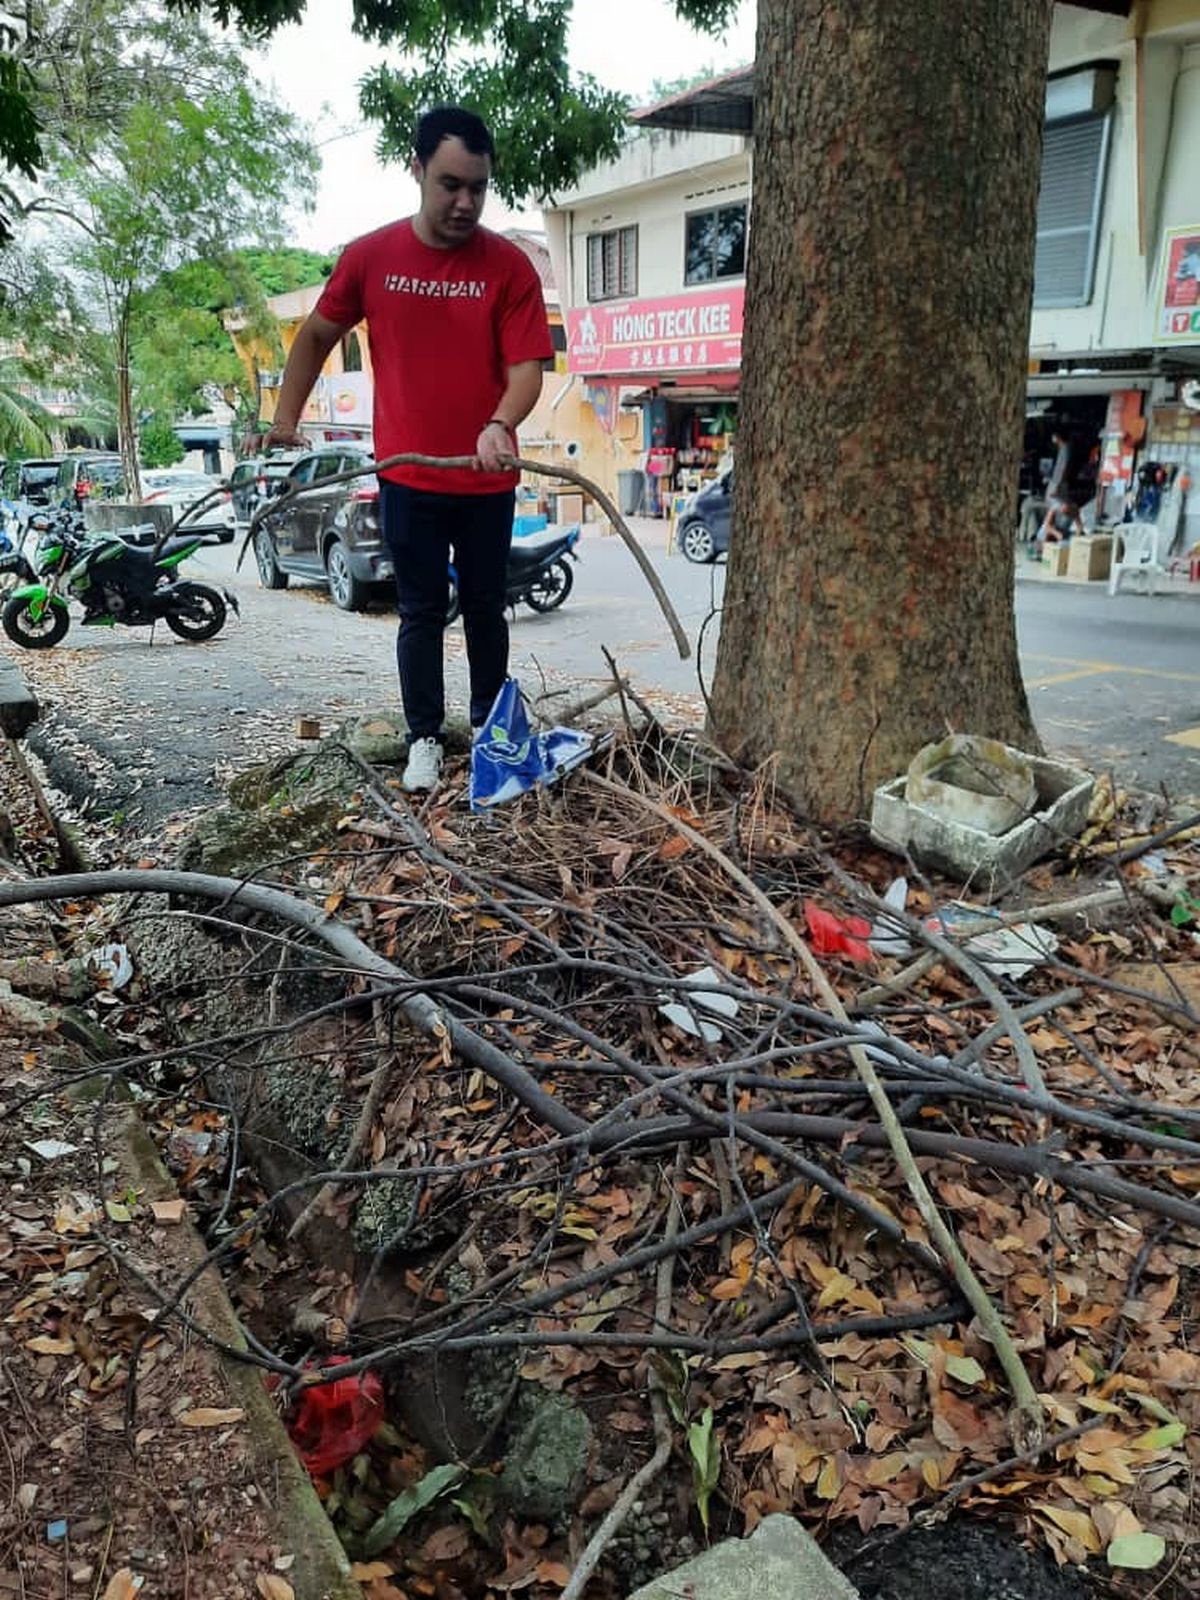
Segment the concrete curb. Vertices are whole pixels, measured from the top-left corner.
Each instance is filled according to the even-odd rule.
[[[0,727],[6,735],[14,739],[22,736],[39,715],[38,702],[28,687],[19,669],[9,661],[0,659]]]
[[[296,1558],[286,1577],[298,1600],[362,1600],[362,1591],[351,1574],[350,1563],[296,1454],[257,1368],[217,1355],[219,1366],[237,1403],[245,1410],[253,1444],[274,1487],[281,1529]],[[136,1111],[129,1107],[116,1129],[120,1167],[134,1174],[146,1200],[177,1198],[176,1186],[160,1160],[158,1150]],[[191,1290],[192,1306],[202,1324],[224,1343],[245,1349],[240,1325],[219,1274],[210,1267]],[[189,1265],[199,1262],[206,1252],[201,1239],[190,1224],[186,1224]]]

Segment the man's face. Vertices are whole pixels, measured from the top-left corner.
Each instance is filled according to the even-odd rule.
[[[439,247],[450,248],[466,243],[477,227],[485,200],[491,169],[489,156],[472,154],[460,138],[446,137],[425,165],[415,161],[413,170],[421,191],[420,217],[431,240]]]

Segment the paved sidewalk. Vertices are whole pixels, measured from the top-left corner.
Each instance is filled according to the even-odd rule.
[[[1022,583],[1028,582],[1085,589],[1098,594],[1107,593],[1108,579],[1088,580],[1065,576],[1056,576],[1049,561],[1045,559],[1039,561],[1029,558],[1025,547],[1018,546],[1016,554],[1016,582]],[[1191,582],[1185,573],[1177,573],[1156,579],[1155,596],[1176,596],[1192,599],[1200,599],[1200,581]],[[1147,582],[1142,578],[1131,576],[1123,580],[1120,591],[1124,595],[1148,594]]]

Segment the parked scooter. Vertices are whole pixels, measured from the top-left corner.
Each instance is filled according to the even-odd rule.
[[[535,543],[531,538],[513,542],[508,559],[505,602],[511,608],[523,602],[539,613],[550,612],[563,604],[573,588],[573,573],[566,559],[579,560],[574,548],[581,532],[576,524],[563,535],[545,542]],[[456,570],[452,564],[449,569],[449,600],[446,621],[448,627],[460,615],[461,607]]]
[[[0,611],[0,624],[10,640],[26,649],[48,649],[62,640],[69,628],[69,599],[82,603],[84,626],[152,626],[161,619],[182,640],[200,643],[217,635],[225,623],[229,606],[238,612],[237,600],[228,591],[178,577],[178,566],[205,542],[195,537],[171,538],[159,546],[139,548],[115,532],[85,531],[80,514],[68,510],[31,517],[30,530],[38,535],[32,562],[33,576],[13,592]]]
[[[5,594],[19,583],[33,581],[34,573],[24,553],[24,543],[29,529],[28,524],[22,517],[19,507],[10,500],[0,500],[0,594]]]

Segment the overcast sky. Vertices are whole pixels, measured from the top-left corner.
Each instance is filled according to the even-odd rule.
[[[324,164],[314,213],[292,217],[291,242],[317,250],[333,250],[351,238],[415,209],[417,189],[401,165],[382,166],[374,156],[374,131],[358,116],[357,81],[380,60],[380,51],[351,34],[351,0],[309,0],[303,22],[283,28],[262,55],[262,72],[284,101],[311,124]],[[638,101],[646,99],[652,82],[682,77],[715,64],[719,71],[752,58],[754,45],[754,0],[742,0],[736,19],[723,39],[698,34],[677,20],[669,0],[575,0],[570,46],[572,65]],[[483,220],[500,229],[516,220],[493,197]],[[524,220],[541,224],[536,212]]]

